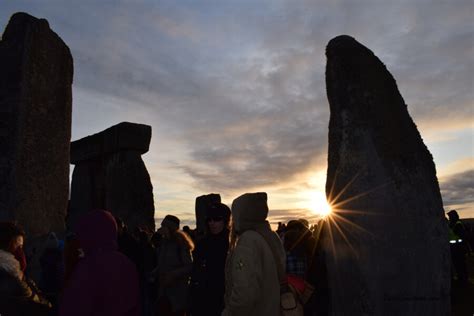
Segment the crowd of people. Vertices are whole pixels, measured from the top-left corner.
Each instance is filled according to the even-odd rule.
[[[29,315],[78,316],[140,316],[183,316],[280,315],[284,293],[292,293],[301,309],[300,315],[327,315],[330,298],[326,274],[324,252],[320,242],[324,235],[324,221],[312,226],[302,218],[279,224],[274,232],[267,220],[268,212],[266,193],[247,193],[233,200],[232,209],[221,203],[210,205],[207,211],[205,233],[186,227],[180,228],[180,219],[172,215],[165,215],[158,230],[151,232],[138,228],[131,232],[121,219],[104,210],[93,210],[82,216],[73,230],[65,235],[64,241],[53,233],[47,237],[40,257],[41,275],[36,285],[27,273],[28,259],[23,250],[25,233],[17,224],[9,222],[0,223],[0,315],[5,316]],[[452,255],[457,278],[462,281],[467,280],[467,272],[462,262],[465,253],[460,242],[466,235],[456,213],[450,211],[450,239]]]

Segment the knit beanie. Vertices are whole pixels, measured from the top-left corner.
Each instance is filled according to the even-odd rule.
[[[162,227],[166,227],[173,231],[174,231],[178,230],[180,225],[180,221],[178,217],[171,215],[166,215],[161,224]]]
[[[207,218],[211,218],[222,217],[225,222],[228,222],[230,218],[231,212],[228,206],[224,204],[221,203],[217,203],[210,206],[207,211]]]

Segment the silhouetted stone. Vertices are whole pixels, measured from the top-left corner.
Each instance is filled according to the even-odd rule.
[[[123,219],[130,229],[137,227],[148,228],[154,230],[154,209],[153,190],[150,178],[141,156],[148,151],[151,138],[151,127],[146,125],[124,122],[98,133],[84,138],[71,143],[71,163],[75,165],[71,186],[71,200],[68,218],[68,226],[71,230],[78,217],[89,210],[96,208],[104,209]]]
[[[212,193],[207,195],[203,195],[196,198],[195,207],[196,225],[198,233],[203,233],[206,229],[206,221],[207,211],[210,206],[217,203],[221,203],[221,198],[219,194]]]
[[[368,49],[349,36],[339,36],[329,42],[326,52],[327,56],[326,81],[331,114],[329,128],[328,166],[326,189],[329,199],[338,204],[338,210],[330,219],[330,235],[325,245],[327,253],[328,280],[331,290],[331,307],[334,315],[449,315],[450,262],[447,230],[439,187],[433,160],[407,110],[406,106],[393,78],[381,61]]]
[[[81,139],[73,142],[71,145],[71,163],[74,164],[84,161],[96,159],[105,155],[115,153],[121,151],[133,151],[142,154],[148,152],[151,139],[151,127],[146,125],[138,124],[127,122],[122,122],[101,132]]]
[[[69,181],[69,148],[71,133],[71,122],[73,62],[69,49],[59,36],[51,30],[47,21],[33,17],[25,13],[16,13],[11,17],[0,42],[0,216],[0,220],[17,220],[26,230],[30,237],[64,229],[64,217],[67,209]]]

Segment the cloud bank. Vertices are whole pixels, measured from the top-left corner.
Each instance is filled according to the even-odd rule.
[[[198,1],[123,1],[105,2],[48,0],[43,2],[9,1],[0,3],[0,21],[5,24],[13,12],[24,11],[49,20],[51,26],[71,48],[75,63],[73,137],[77,139],[104,129],[122,120],[135,121],[153,125],[152,147],[145,159],[153,179],[159,214],[176,207],[192,216],[194,196],[213,191],[232,197],[245,192],[260,190],[272,191],[287,209],[291,188],[307,187],[308,174],[326,169],[327,133],[329,114],[324,81],[325,47],[330,39],[341,34],[349,34],[371,49],[387,66],[394,76],[411,114],[428,144],[454,130],[469,130],[472,136],[474,88],[474,31],[472,24],[474,5],[472,1],[449,3],[418,1],[392,3],[372,1]],[[455,176],[441,181],[445,203],[465,200],[459,198],[472,194],[467,183],[461,185]],[[443,149],[435,154],[439,169],[461,157],[445,156]]]

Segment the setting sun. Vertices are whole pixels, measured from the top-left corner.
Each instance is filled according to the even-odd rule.
[[[310,196],[310,204],[309,209],[310,207],[311,211],[318,215],[325,217],[331,213],[331,207],[329,203],[327,201],[325,194],[321,192],[312,192]]]

